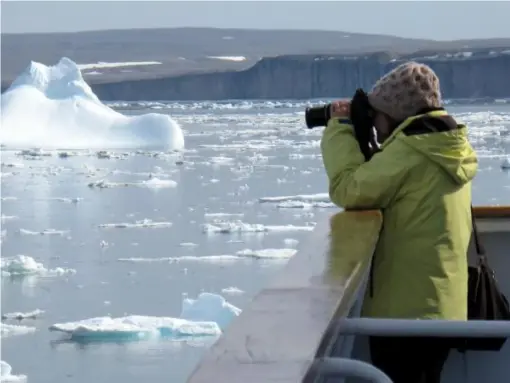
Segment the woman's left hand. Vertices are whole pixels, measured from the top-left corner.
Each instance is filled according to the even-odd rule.
[[[345,101],[336,101],[331,103],[330,108],[331,117],[334,118],[349,118],[350,116],[350,103],[351,102],[343,100]]]

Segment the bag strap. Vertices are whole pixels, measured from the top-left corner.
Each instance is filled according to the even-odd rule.
[[[479,237],[475,218],[473,206],[471,204],[471,211],[472,227],[476,250],[477,253],[480,258],[484,257],[486,254],[485,249],[481,242]]]

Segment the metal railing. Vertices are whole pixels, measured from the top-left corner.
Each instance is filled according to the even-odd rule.
[[[419,320],[397,319],[354,318],[353,318],[347,318],[339,320],[339,332],[344,335],[392,336],[398,336],[407,337],[414,336],[437,337],[466,337],[471,338],[510,337],[510,321],[484,320],[455,321],[445,320]]]
[[[501,337],[510,338],[510,321],[499,321],[475,320],[465,321],[431,320],[385,319],[366,318],[347,318],[337,321],[337,327],[341,335],[392,336],[410,337],[415,336],[438,337],[457,337],[478,338]],[[315,360],[312,364],[312,368],[318,376],[327,377],[355,377],[378,383],[392,383],[391,379],[383,372],[371,364],[357,360],[345,358],[323,357]]]

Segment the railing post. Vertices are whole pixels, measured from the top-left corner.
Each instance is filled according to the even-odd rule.
[[[313,362],[310,370],[315,372],[317,375],[326,377],[354,377],[359,378],[376,383],[393,383],[392,381],[385,373],[374,366],[368,363],[358,360],[342,358],[326,357],[317,359]]]

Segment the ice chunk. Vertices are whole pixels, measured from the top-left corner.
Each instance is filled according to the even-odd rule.
[[[149,219],[144,219],[134,222],[136,223],[107,223],[98,225],[98,227],[103,228],[167,228],[173,225],[172,223],[167,221],[159,222],[154,222]]]
[[[20,335],[23,335],[35,332],[36,328],[35,327],[19,325],[13,325],[4,323],[0,323],[0,337],[3,338]]]
[[[111,182],[104,180],[93,181],[88,184],[88,187],[93,188],[98,188],[102,189],[118,187],[125,187],[134,186],[145,187],[153,189],[168,188],[173,188],[177,186],[176,182],[172,180],[164,180],[157,178],[152,178],[143,181],[135,182]]]
[[[236,255],[216,255],[200,256],[186,255],[175,257],[145,258],[141,257],[119,258],[118,261],[122,262],[143,263],[141,262],[148,263],[165,262],[169,263],[178,262],[203,262],[220,263],[237,261],[245,259],[270,260],[286,260],[293,256],[298,250],[288,248],[278,249],[272,249],[253,250],[249,249],[245,249],[237,252]]]
[[[83,338],[101,340],[140,340],[161,337],[177,338],[181,337],[212,336],[221,334],[221,330],[216,322],[210,321],[191,321],[184,319],[168,317],[157,317],[133,315],[119,318],[103,317],[99,317],[82,320],[74,322],[62,323],[58,323],[50,326],[49,330],[64,332],[70,334],[74,339]]]
[[[2,360],[1,362],[0,360],[0,382],[10,383],[19,382],[25,382],[28,378],[24,375],[12,375],[12,368],[9,364]]]
[[[222,289],[222,293],[230,295],[240,295],[244,293],[244,291],[236,287],[230,286],[232,287],[229,287]]]
[[[220,328],[225,329],[234,317],[239,316],[242,310],[229,303],[220,295],[209,293],[201,293],[197,299],[184,299],[180,318],[181,317],[192,321],[201,320],[215,321],[218,324]]]
[[[205,233],[220,233],[224,234],[233,233],[263,233],[274,232],[297,231],[313,231],[314,226],[277,225],[249,224],[238,220],[234,221],[218,221],[213,221],[213,224],[202,224],[202,231]]]
[[[44,311],[39,309],[37,309],[30,312],[24,312],[26,313],[21,312],[17,312],[9,313],[2,314],[1,318],[4,319],[20,320],[27,319],[34,319],[38,317],[44,313]]]
[[[330,202],[330,198],[328,193],[318,193],[317,194],[303,195],[283,196],[267,197],[263,197],[259,198],[259,202],[280,202],[291,201],[314,202]]]
[[[237,251],[237,255],[247,257],[251,257],[259,259],[287,259],[293,256],[298,250],[292,249],[283,249],[265,249],[257,250],[245,249],[238,252]]]
[[[2,144],[11,147],[31,147],[77,149],[90,148],[125,148],[160,147],[173,150],[180,150],[184,148],[183,132],[177,123],[167,115],[154,113],[135,116],[125,116],[103,104],[83,79],[80,70],[74,62],[67,58],[63,58],[54,66],[47,66],[33,61],[1,97],[1,123],[0,140]]]
[[[213,59],[214,59],[239,62],[247,60],[246,59],[246,57],[242,56],[208,56],[208,58]]]
[[[204,292],[196,300],[184,298],[181,318],[133,315],[124,317],[112,318],[108,316],[92,318],[73,322],[59,323],[50,326],[49,330],[63,332],[69,334],[73,340],[116,341],[123,340],[132,341],[156,338],[184,339],[202,337],[219,336],[222,331],[232,318],[240,314],[241,310],[227,302],[221,296]]]
[[[501,168],[504,169],[510,169],[510,158],[504,158],[503,162],[502,160]]]
[[[26,276],[33,275],[46,277],[47,276],[55,276],[67,274],[74,274],[76,270],[59,267],[52,269],[45,268],[43,264],[36,261],[33,257],[22,255],[18,255],[14,257],[0,258],[0,268],[2,276]]]
[[[331,201],[328,193],[320,193],[316,194],[304,195],[284,196],[268,197],[263,197],[259,198],[259,202],[264,203],[277,203],[277,207],[282,208],[312,208],[316,207],[321,208],[331,208],[335,206]]]

